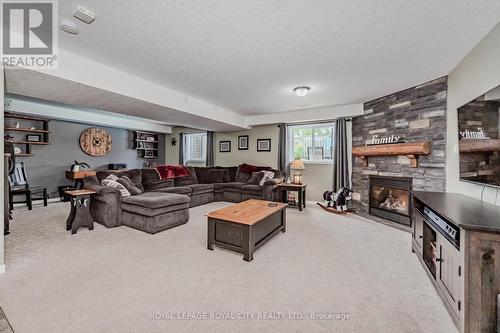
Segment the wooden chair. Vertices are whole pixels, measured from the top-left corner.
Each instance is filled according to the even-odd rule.
[[[9,183],[10,187],[9,192],[9,198],[10,208],[12,211],[14,203],[26,203],[29,210],[32,210],[32,201],[37,200],[44,200],[44,206],[47,206],[47,200],[48,198],[47,189],[43,187],[30,187],[27,176],[26,170],[23,162],[19,163],[16,163],[13,173],[9,177]],[[13,198],[20,195],[25,196],[25,201],[18,201],[14,202]],[[33,197],[33,195],[40,195],[41,193],[41,197]]]

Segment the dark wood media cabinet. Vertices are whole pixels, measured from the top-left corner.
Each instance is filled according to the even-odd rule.
[[[457,326],[461,332],[495,332],[497,328],[497,296],[500,292],[500,207],[477,200],[463,195],[451,193],[412,191],[413,204],[412,225],[412,251],[416,254]]]

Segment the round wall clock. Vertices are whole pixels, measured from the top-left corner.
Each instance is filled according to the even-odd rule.
[[[87,154],[91,156],[103,156],[107,154],[111,149],[112,143],[112,139],[110,134],[106,130],[98,128],[88,128],[81,134],[80,139],[80,146],[83,151]]]

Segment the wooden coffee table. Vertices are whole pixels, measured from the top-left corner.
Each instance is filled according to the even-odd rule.
[[[208,227],[207,248],[212,251],[215,245],[243,254],[243,260],[249,262],[253,260],[253,252],[274,236],[280,232],[286,232],[286,204],[253,199],[251,199],[235,205],[211,212],[207,214],[208,220]],[[269,203],[276,204],[274,207],[269,207]]]

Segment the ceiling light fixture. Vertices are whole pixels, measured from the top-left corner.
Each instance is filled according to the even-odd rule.
[[[294,92],[296,96],[301,97],[305,97],[309,91],[310,89],[310,87],[306,86],[301,86],[293,89],[293,93]]]
[[[60,28],[67,33],[75,35],[79,33],[79,31],[78,26],[74,23],[70,21],[66,20],[61,20],[60,23]]]

